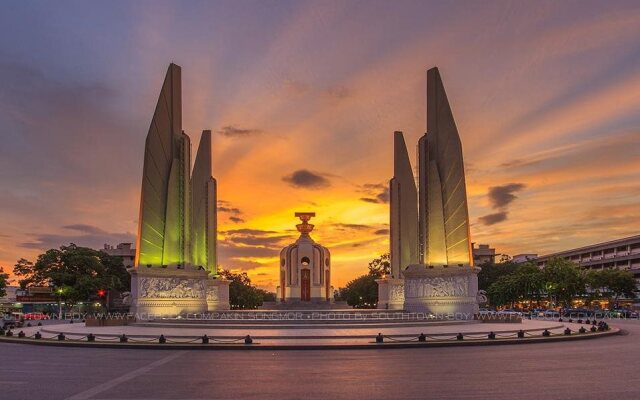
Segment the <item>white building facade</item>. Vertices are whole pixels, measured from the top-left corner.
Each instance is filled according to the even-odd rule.
[[[582,247],[541,256],[536,258],[535,261],[539,267],[543,268],[548,260],[555,257],[565,258],[585,268],[594,269],[600,269],[613,268],[629,270],[634,274],[640,288],[640,235],[636,235],[629,237],[590,245]]]

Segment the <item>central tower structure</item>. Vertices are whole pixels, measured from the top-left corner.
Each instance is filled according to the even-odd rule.
[[[329,249],[315,242],[310,235],[315,225],[309,223],[310,219],[315,216],[315,212],[296,212],[295,216],[301,219],[301,223],[295,226],[300,234],[299,238],[293,243],[283,248],[280,253],[280,284],[277,289],[278,302],[293,305],[323,305],[331,304],[333,298],[332,294],[333,290],[331,283],[331,262]]]

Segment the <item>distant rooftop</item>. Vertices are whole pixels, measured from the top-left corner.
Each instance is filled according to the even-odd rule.
[[[599,248],[604,248],[637,242],[640,242],[640,235],[631,236],[610,241],[598,243],[593,244],[563,251],[552,253],[538,257],[538,259],[544,259],[559,256],[565,255],[569,253],[577,253],[585,251],[593,251]]]

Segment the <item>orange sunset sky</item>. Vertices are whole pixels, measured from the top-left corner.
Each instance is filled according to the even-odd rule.
[[[70,243],[101,248],[104,243],[135,242],[145,138],[168,63],[182,66],[183,126],[196,150],[202,129],[213,130],[213,174],[218,181],[219,215],[219,264],[224,268],[247,271],[256,285],[275,290],[278,251],[296,238],[294,211],[316,211],[314,238],[332,251],[335,288],[366,272],[368,261],[388,250],[388,182],[392,174],[392,131],[403,130],[411,152],[426,126],[426,69],[439,66],[463,145],[473,242],[491,244],[500,254],[546,253],[639,233],[640,212],[640,4],[636,2],[537,2],[283,1],[175,3],[137,2],[78,3],[66,8],[48,2],[8,3],[0,17],[0,170],[0,265],[9,270],[20,256],[33,260],[42,250]]]

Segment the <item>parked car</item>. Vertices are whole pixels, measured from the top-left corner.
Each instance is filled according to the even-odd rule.
[[[497,314],[500,315],[511,315],[522,316],[522,312],[517,311],[512,309],[503,309],[505,310],[498,311]]]
[[[24,319],[27,320],[45,320],[49,319],[49,316],[41,312],[32,312],[24,315]]]
[[[577,308],[575,309],[565,309],[562,316],[570,318],[577,319],[578,319],[590,317],[594,315],[594,311],[587,309],[581,308]]]
[[[547,309],[549,310],[544,311],[543,316],[545,318],[559,318],[561,317],[560,313],[556,310],[552,309]]]
[[[479,314],[482,315],[495,315],[496,313],[495,311],[487,308],[480,308],[479,310]]]

